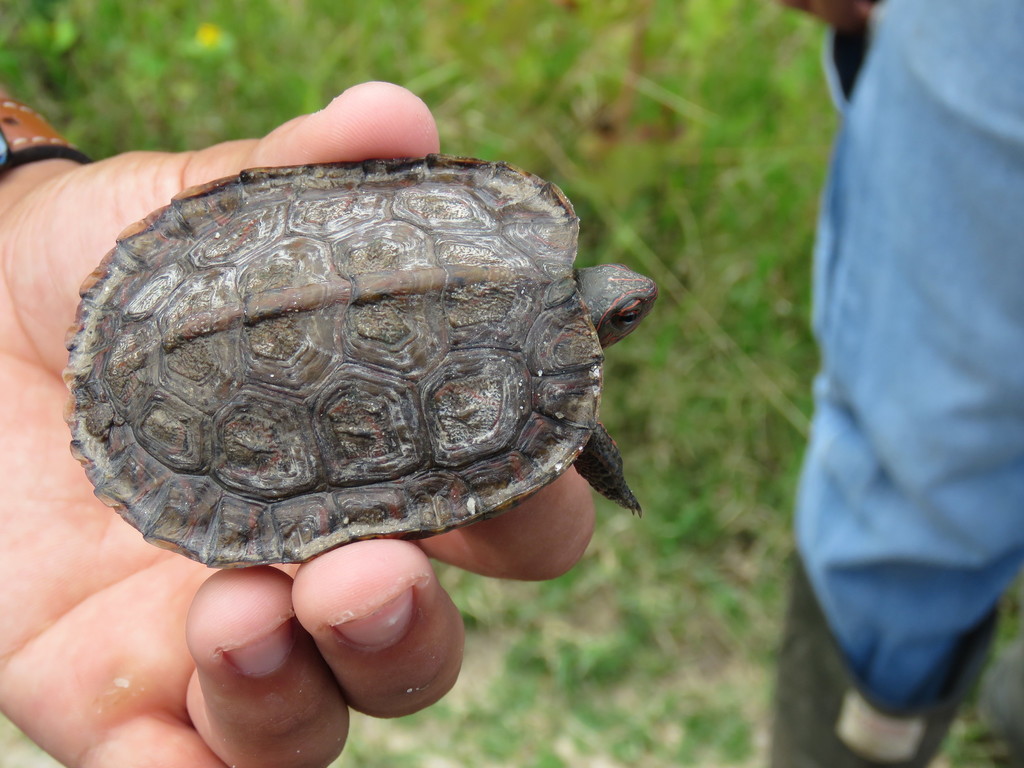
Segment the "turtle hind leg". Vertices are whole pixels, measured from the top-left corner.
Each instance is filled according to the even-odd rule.
[[[574,466],[579,473],[597,492],[638,515],[643,514],[638,501],[628,486],[623,473],[623,462],[616,444],[602,425],[597,423],[587,444],[575,461]]]

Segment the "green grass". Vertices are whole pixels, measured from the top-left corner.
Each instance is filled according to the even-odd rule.
[[[439,119],[444,151],[510,162],[549,178],[568,193],[582,219],[581,264],[622,261],[658,279],[663,298],[643,329],[610,353],[603,418],[624,450],[632,485],[646,508],[640,521],[602,503],[598,530],[586,559],[569,575],[548,584],[500,583],[441,569],[468,626],[466,674],[455,693],[435,708],[397,723],[358,719],[343,766],[741,766],[757,764],[765,750],[771,662],[781,605],[791,500],[810,413],[809,387],[817,356],[808,330],[810,253],[817,200],[835,124],[819,70],[821,29],[770,2],[687,0],[489,2],[341,3],[323,0],[124,3],[111,0],[13,0],[0,9],[0,82],[45,113],[96,158],[138,148],[178,150],[265,132],[297,113],[317,109],[343,88],[366,79],[389,79],[419,92]],[[969,716],[947,749],[958,765],[992,765],[978,727]]]

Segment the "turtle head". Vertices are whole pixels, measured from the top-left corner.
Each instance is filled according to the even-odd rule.
[[[577,269],[575,275],[580,293],[588,309],[602,347],[608,347],[629,334],[650,311],[657,297],[658,289],[654,281],[619,264],[613,264]]]

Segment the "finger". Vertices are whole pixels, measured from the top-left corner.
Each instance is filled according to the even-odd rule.
[[[338,96],[321,111],[292,119],[260,139],[247,139],[225,142],[195,152],[174,154],[142,152],[124,154],[80,170],[100,175],[100,185],[110,190],[124,212],[113,225],[118,228],[108,235],[110,239],[127,226],[170,202],[171,198],[186,188],[236,174],[245,168],[363,160],[371,158],[422,156],[439,150],[437,126],[426,104],[410,91],[391,83],[371,82],[351,87]]]
[[[250,768],[328,765],[341,751],[347,734],[348,712],[336,683],[311,639],[294,618],[291,603],[292,580],[278,569],[264,567],[214,573],[196,593],[186,624],[186,640],[197,667],[188,692],[188,712],[198,732],[217,755],[228,765]]]
[[[860,27],[864,27],[871,21],[875,8],[874,4],[869,0],[856,0],[855,5],[855,11],[856,21]]]
[[[515,508],[496,517],[441,536],[425,540],[419,544],[430,556],[474,572],[493,577],[535,580],[554,578],[569,570],[582,556],[592,536],[594,525],[594,507],[590,486],[573,470],[566,473]]]
[[[840,2],[823,2],[819,0],[817,4],[819,9],[817,13],[831,26],[840,31],[850,33],[860,32],[866,27],[872,11],[872,5],[866,0],[844,0]]]
[[[439,584],[427,558],[415,545],[401,541],[378,540],[360,542],[328,552],[301,567],[296,574],[293,598],[296,614],[303,627],[312,635],[322,655],[335,674],[350,707],[378,717],[396,717],[417,711],[440,699],[455,683],[461,665],[464,630],[459,612]]]
[[[371,82],[352,87],[337,97],[322,111],[290,120],[259,141],[236,142],[195,153],[184,175],[185,186],[236,173],[248,167],[290,165],[327,162],[355,161],[373,158],[416,157],[439,151],[437,127],[427,106],[408,90],[389,83]]]
[[[300,164],[333,161],[353,161],[371,158],[416,157],[439,151],[438,129],[426,104],[406,89],[389,83],[373,82],[353,87],[344,92],[322,111],[285,124],[269,135],[257,145],[249,159],[255,164],[272,163]]]
[[[872,11],[872,4],[867,0],[776,0],[781,4],[815,16],[836,29],[846,32],[859,32],[866,26]]]

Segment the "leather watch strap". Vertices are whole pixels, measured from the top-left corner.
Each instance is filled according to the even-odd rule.
[[[82,163],[89,163],[90,159],[64,138],[36,111],[16,100],[0,96],[0,171],[26,163],[41,160],[57,158],[69,159]]]

